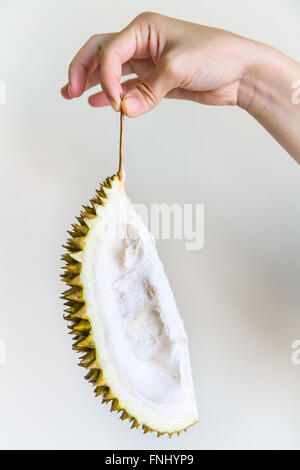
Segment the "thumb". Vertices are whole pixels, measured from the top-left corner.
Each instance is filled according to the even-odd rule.
[[[132,79],[122,83],[122,87],[124,91],[124,98],[122,101],[122,111],[129,117],[136,117],[152,110],[162,99],[167,93],[178,86],[175,76],[170,69],[165,63],[161,63],[154,69],[148,77],[141,79]]]

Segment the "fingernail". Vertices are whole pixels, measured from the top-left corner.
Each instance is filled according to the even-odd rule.
[[[122,101],[122,107],[125,113],[129,115],[137,115],[140,109],[140,104],[138,100],[135,97],[131,96],[125,96],[123,100]]]
[[[115,110],[113,111],[119,112],[120,110],[120,102],[117,101],[113,98],[109,98],[110,103],[112,107]]]
[[[68,85],[68,93],[70,97],[72,97],[71,90],[71,86],[69,82]]]

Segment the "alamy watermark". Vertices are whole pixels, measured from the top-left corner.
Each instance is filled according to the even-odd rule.
[[[6,363],[6,343],[2,340],[0,340],[0,365],[5,365]]]
[[[204,204],[184,204],[174,203],[171,205],[165,203],[161,204],[150,204],[150,211],[144,204],[134,204],[134,208],[141,216],[144,223],[152,234],[155,239],[169,240],[173,238],[175,240],[185,240],[185,247],[187,251],[202,250],[204,243]]]
[[[293,81],[291,85],[291,88],[295,90],[292,94],[291,99],[293,104],[300,104],[300,79]]]
[[[291,345],[291,348],[294,350],[291,356],[291,362],[295,365],[299,365],[300,363],[300,340],[294,340]]]
[[[6,104],[6,85],[5,81],[1,80],[0,81],[0,104]]]
[[[181,204],[177,203],[169,204],[165,203],[159,204],[152,203],[149,208],[143,204],[135,204],[128,206],[122,208],[122,216],[118,220],[112,231],[101,233],[102,237],[107,238],[116,237],[122,239],[127,238],[131,240],[149,238],[149,231],[155,240],[159,239],[166,240],[185,240],[185,249],[191,251],[202,250],[204,243],[204,204],[193,204],[189,203]],[[141,220],[148,230],[145,230],[141,224]],[[107,206],[106,212],[114,208]]]

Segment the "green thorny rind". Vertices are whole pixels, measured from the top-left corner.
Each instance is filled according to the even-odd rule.
[[[158,431],[149,427],[143,423],[139,423],[137,419],[120,406],[119,400],[112,392],[103,374],[101,367],[98,362],[96,346],[93,338],[91,325],[83,294],[83,288],[80,277],[82,263],[76,260],[76,255],[80,253],[83,249],[85,244],[85,239],[89,230],[88,220],[98,217],[96,211],[97,206],[105,205],[107,198],[106,189],[111,188],[113,183],[117,177],[117,174],[104,181],[96,192],[95,197],[90,200],[91,206],[83,206],[83,210],[77,218],[77,223],[72,224],[72,230],[68,231],[70,237],[64,246],[66,253],[62,255],[62,259],[66,264],[63,266],[64,272],[61,276],[62,280],[70,287],[63,294],[66,315],[63,316],[69,323],[70,334],[74,336],[73,349],[81,355],[79,365],[89,370],[84,378],[93,384],[96,397],[102,396],[102,403],[107,403],[111,402],[111,411],[116,411],[121,414],[120,419],[124,420],[128,419],[132,423],[131,428],[138,428],[141,424],[144,433],[153,432],[157,432],[157,437],[167,433],[171,438],[174,433],[180,434],[188,428],[171,433]]]

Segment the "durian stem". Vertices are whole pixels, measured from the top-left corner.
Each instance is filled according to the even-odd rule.
[[[122,108],[122,101],[124,97],[123,93],[120,96],[121,101],[120,108],[120,136],[119,157],[119,164],[118,177],[121,182],[124,178],[124,170],[123,166],[124,156],[124,114]]]

